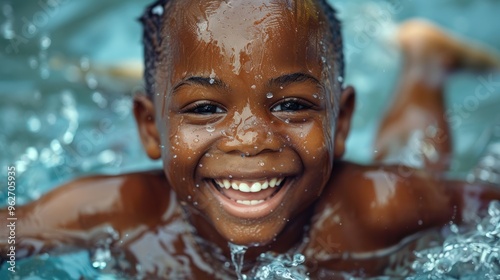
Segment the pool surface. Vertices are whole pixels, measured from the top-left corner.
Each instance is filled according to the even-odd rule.
[[[77,177],[98,173],[113,174],[160,167],[160,163],[149,160],[142,151],[131,111],[133,94],[143,91],[142,80],[128,78],[139,69],[142,56],[141,29],[137,19],[151,1],[139,0],[78,1],[74,0],[48,0],[34,1],[0,0],[0,120],[0,180],[5,183],[7,166],[17,166],[17,204],[23,204],[36,199],[54,187]],[[355,86],[358,94],[356,111],[348,144],[346,159],[366,164],[372,160],[374,136],[384,110],[390,105],[391,95],[397,83],[401,60],[399,52],[391,40],[398,23],[413,17],[422,17],[431,20],[461,36],[486,45],[500,53],[500,21],[498,17],[500,1],[492,0],[475,1],[469,0],[414,1],[406,0],[341,0],[332,1],[343,21],[347,70],[346,82]],[[450,174],[463,178],[474,165],[490,140],[491,128],[500,124],[500,86],[497,82],[486,99],[479,102],[459,124],[452,127],[455,155]],[[78,279],[82,276],[86,279],[120,279],[125,276],[114,276],[93,268],[93,262],[86,251],[58,256],[42,255],[18,263],[19,273],[15,277],[3,266],[0,272],[0,279]],[[490,248],[500,248],[500,217],[498,204],[492,204],[485,226],[460,229],[450,226],[450,243],[455,251],[473,243],[499,268],[499,252]],[[462,104],[474,97],[475,88],[489,76],[459,73],[449,81],[446,96],[447,105]],[[457,273],[448,262],[444,269],[428,264],[434,262],[430,259],[443,257],[448,247],[442,246],[420,255],[421,267],[415,267],[422,279],[430,275],[446,278],[447,273]],[[0,192],[0,205],[5,206],[7,202],[7,192],[2,188]],[[470,279],[486,273],[482,270],[472,275]],[[115,69],[130,69],[127,73]],[[470,260],[477,260],[471,255]]]

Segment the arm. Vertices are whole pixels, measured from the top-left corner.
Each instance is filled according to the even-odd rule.
[[[58,188],[48,193],[38,200],[15,210],[17,218],[15,232],[16,259],[44,252],[56,250],[60,251],[75,247],[80,248],[90,247],[95,240],[107,235],[119,233],[140,223],[148,223],[160,209],[166,203],[159,203],[151,205],[144,205],[151,202],[153,197],[165,197],[158,193],[161,189],[150,186],[150,176],[145,176],[141,174],[129,174],[129,175],[109,177],[105,176],[99,176],[80,179]],[[13,244],[8,244],[7,238],[2,238],[0,242],[0,256],[4,259]],[[10,235],[6,226],[0,230],[1,237]],[[0,219],[6,220],[7,210],[0,210]]]

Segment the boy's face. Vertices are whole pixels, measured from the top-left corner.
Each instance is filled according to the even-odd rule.
[[[317,7],[309,1],[297,1],[297,6],[288,6],[287,1],[180,1],[172,7],[162,37],[168,40],[163,49],[164,55],[159,61],[156,77],[157,84],[154,104],[143,98],[136,103],[136,114],[143,142],[149,155],[154,158],[161,156],[164,162],[164,171],[178,198],[199,211],[226,240],[239,244],[266,244],[279,234],[285,225],[318,198],[330,177],[334,158],[342,155],[352,107],[341,111],[335,136],[332,92],[325,89],[328,67],[322,63],[323,51],[321,47],[326,23]],[[154,111],[156,126],[154,125],[148,108]]]

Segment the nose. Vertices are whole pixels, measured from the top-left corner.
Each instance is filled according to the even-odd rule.
[[[223,137],[218,146],[219,150],[225,153],[237,153],[243,156],[254,156],[262,153],[279,151],[280,147],[280,142],[278,136],[273,131],[271,125],[254,114],[236,114],[231,125],[229,126],[229,130],[222,131]]]

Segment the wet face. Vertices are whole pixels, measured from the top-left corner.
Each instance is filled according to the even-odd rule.
[[[162,34],[166,40],[164,52],[169,53],[160,60],[156,77],[158,93],[154,99],[155,128],[150,117],[141,119],[140,111],[149,106],[144,99],[136,111],[143,141],[150,156],[154,158],[161,156],[168,181],[179,197],[191,210],[202,214],[215,230],[227,240],[242,245],[269,243],[281,232],[284,226],[319,197],[331,174],[333,159],[342,155],[346,131],[334,138],[335,117],[332,102],[332,90],[327,88],[328,67],[321,62],[324,52],[321,47],[326,23],[317,7],[309,1],[300,1],[296,4],[270,1],[180,1],[171,8],[171,15],[166,24],[170,27]]]

